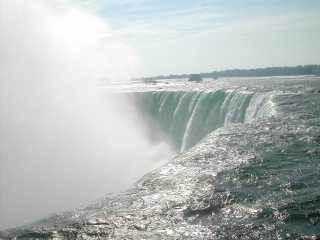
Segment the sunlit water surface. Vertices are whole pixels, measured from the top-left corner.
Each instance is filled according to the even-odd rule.
[[[110,87],[101,87],[118,94],[127,94],[147,122],[150,140],[156,141],[169,140],[176,149],[177,156],[161,167],[147,174],[128,190],[116,195],[109,194],[96,203],[85,208],[70,212],[58,214],[23,228],[2,232],[0,236],[6,238],[14,236],[49,239],[53,238],[114,239],[316,239],[320,234],[320,77],[292,77],[242,78],[206,80],[202,83],[191,83],[184,80],[164,80],[154,83],[143,83],[138,81],[128,84],[114,84]]]

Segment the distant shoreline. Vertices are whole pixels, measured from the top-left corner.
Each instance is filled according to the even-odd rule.
[[[193,74],[195,73],[183,74],[177,74],[163,75],[147,77],[135,78],[135,80],[152,81],[164,79],[176,79],[189,78],[193,75],[198,75],[202,78],[211,78],[214,80],[219,78],[230,77],[261,77],[284,76],[308,75],[320,75],[320,65],[298,65],[300,66],[282,67],[273,67],[250,69],[234,69],[201,73]]]

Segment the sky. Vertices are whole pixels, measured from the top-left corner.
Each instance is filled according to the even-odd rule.
[[[138,76],[147,76],[164,74],[204,72],[234,68],[247,68],[312,64],[320,64],[320,0],[314,0],[209,0],[66,0],[69,2],[85,8],[103,18],[113,30],[108,40],[119,41],[133,49],[138,63],[138,71],[134,74]]]

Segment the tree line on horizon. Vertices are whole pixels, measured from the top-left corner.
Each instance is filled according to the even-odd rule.
[[[232,69],[228,70],[216,71],[205,73],[200,73],[196,74],[203,78],[211,78],[215,79],[223,77],[258,77],[279,76],[283,76],[306,75],[320,75],[320,65],[298,65],[300,66],[286,67],[270,67],[266,68],[244,69]],[[151,81],[165,79],[174,79],[189,78],[195,74],[171,74],[169,75],[161,75],[157,76],[149,77],[138,78],[138,80]]]

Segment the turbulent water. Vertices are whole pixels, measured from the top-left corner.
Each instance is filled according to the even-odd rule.
[[[0,237],[7,239],[15,237],[28,239],[32,238],[45,239],[109,239],[320,239],[320,77],[274,78],[226,79],[201,83],[188,83],[184,81],[163,81],[153,84],[136,83],[114,86],[116,90],[129,96],[147,121],[150,138],[159,141],[163,137],[172,143],[179,154],[163,166],[147,174],[128,190],[119,194],[107,195],[96,203],[82,209],[58,214],[24,227],[1,232]]]

